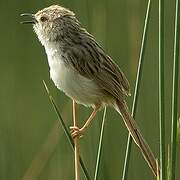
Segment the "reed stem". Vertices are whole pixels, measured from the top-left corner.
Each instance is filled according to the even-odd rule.
[[[179,65],[179,54],[180,28],[180,5],[179,0],[176,0],[176,8],[175,19],[175,23],[174,42],[174,54],[173,73],[173,81],[172,100],[172,116],[171,135],[171,149],[170,170],[171,180],[175,180],[176,160],[176,155],[177,137],[177,129],[178,113],[177,109],[178,101],[178,83]]]
[[[166,178],[166,170],[165,153],[165,112],[164,108],[165,108],[164,82],[164,0],[159,0],[159,114],[160,132],[160,180],[165,180]]]
[[[74,150],[75,162],[74,160],[75,164],[75,180],[80,180],[80,176],[79,171],[80,173],[79,168],[79,147],[80,149],[79,144],[79,136],[78,136],[74,138]],[[73,125],[74,127],[78,127],[77,116],[77,112],[76,103],[73,99]]]
[[[95,171],[94,180],[97,180],[99,172],[100,163],[102,151],[102,146],[104,131],[105,118],[106,114],[106,106],[104,109],[103,118],[102,122],[100,135],[99,142],[98,150],[96,162],[96,166]]]

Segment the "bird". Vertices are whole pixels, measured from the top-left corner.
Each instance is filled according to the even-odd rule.
[[[122,117],[125,124],[135,143],[139,148],[143,156],[147,162],[154,175],[157,176],[159,169],[156,159],[149,146],[145,140],[137,124],[131,115],[126,102],[126,97],[130,95],[130,85],[125,75],[119,67],[105,51],[99,43],[95,39],[81,24],[73,11],[59,5],[52,5],[34,13],[25,13],[20,15],[31,19],[21,22],[24,24],[32,24],[35,32],[40,42],[45,49],[47,56],[50,72],[50,76],[56,87],[63,92],[74,101],[87,107],[91,107],[94,109],[81,128],[75,126],[71,127],[71,134],[73,138],[81,136],[88,127],[100,109],[105,106],[113,107]]]

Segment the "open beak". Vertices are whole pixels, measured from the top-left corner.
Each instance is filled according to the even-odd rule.
[[[33,24],[37,23],[37,20],[35,19],[35,15],[31,13],[24,13],[19,16],[25,17],[23,16],[31,18],[29,19],[31,20],[27,20],[20,22],[23,24]]]

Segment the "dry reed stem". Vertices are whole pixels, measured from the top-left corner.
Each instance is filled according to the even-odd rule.
[[[79,163],[79,136],[78,136],[74,138],[74,145],[75,161],[75,180],[80,180],[80,171],[78,170],[80,170],[79,166],[80,168]],[[74,126],[78,127],[77,120],[77,115],[76,111],[77,113],[76,107],[76,103],[73,99],[73,126],[76,127]]]
[[[160,175],[159,166],[158,159],[156,159],[156,163],[157,171],[157,180],[160,180]]]

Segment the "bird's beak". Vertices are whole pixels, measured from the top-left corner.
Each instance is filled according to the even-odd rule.
[[[37,21],[34,14],[30,13],[24,13],[19,16],[25,17],[23,16],[31,18],[29,19],[31,20],[27,20],[20,22],[23,24],[33,24],[37,23]]]

